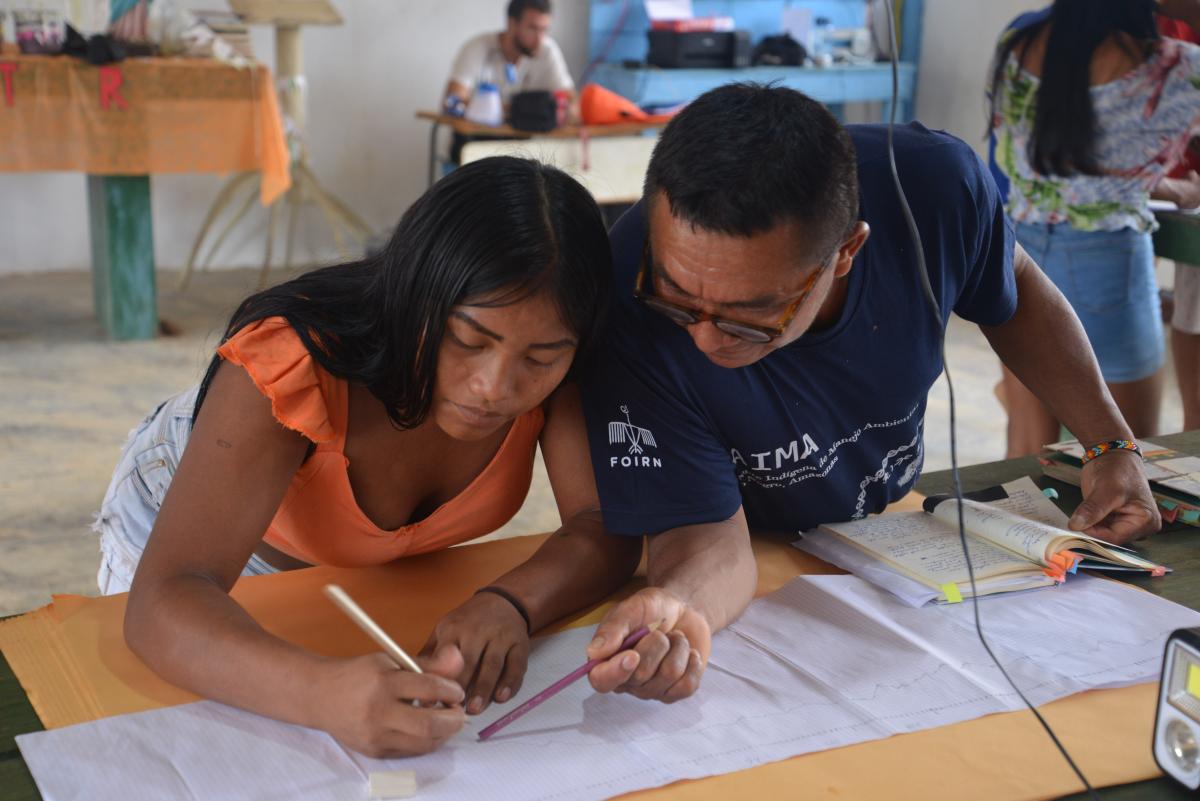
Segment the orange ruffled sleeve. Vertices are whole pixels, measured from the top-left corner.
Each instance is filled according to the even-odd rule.
[[[217,351],[222,358],[245,369],[261,393],[271,400],[273,416],[283,425],[300,433],[315,443],[326,443],[335,439],[336,433],[331,417],[331,407],[334,396],[332,377],[317,365],[295,331],[284,318],[272,317],[249,324],[220,346]]]

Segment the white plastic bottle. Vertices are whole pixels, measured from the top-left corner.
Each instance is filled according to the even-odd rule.
[[[464,116],[468,120],[482,125],[499,126],[503,123],[503,109],[499,89],[494,83],[482,82],[477,85],[469,103],[466,108]]]
[[[829,36],[831,20],[826,17],[822,16],[815,19],[811,35],[811,45],[808,49],[810,58],[816,67],[828,67],[832,65],[833,59],[830,47]]]

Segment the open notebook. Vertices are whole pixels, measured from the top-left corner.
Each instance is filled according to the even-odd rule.
[[[1130,550],[1066,529],[1066,516],[1026,477],[983,494],[963,501],[963,517],[978,596],[1050,586],[1060,583],[1079,568],[1144,572],[1159,576],[1167,570]],[[957,500],[946,497],[928,498],[923,512],[886,513],[860,520],[825,525],[805,534],[797,546],[885,587],[913,602],[927,601],[956,602],[971,596],[971,585],[958,531]],[[909,581],[890,581],[889,574],[901,576]]]

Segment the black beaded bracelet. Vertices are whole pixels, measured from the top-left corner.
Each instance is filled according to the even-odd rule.
[[[518,613],[523,619],[526,625],[527,633],[531,633],[532,630],[530,617],[523,603],[511,593],[504,589],[493,585],[488,585],[476,591],[475,595],[482,593],[489,593],[494,594],[502,598],[512,605]]]

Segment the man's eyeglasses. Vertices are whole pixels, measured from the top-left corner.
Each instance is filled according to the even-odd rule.
[[[634,297],[648,307],[683,327],[710,320],[716,328],[724,333],[746,341],[758,344],[768,343],[778,338],[784,333],[815,286],[817,280],[832,259],[828,259],[810,275],[798,296],[788,306],[778,324],[767,326],[739,321],[717,316],[699,309],[664,300],[653,294],[652,283],[648,277],[652,268],[648,237],[642,251],[641,262],[634,289]]]

